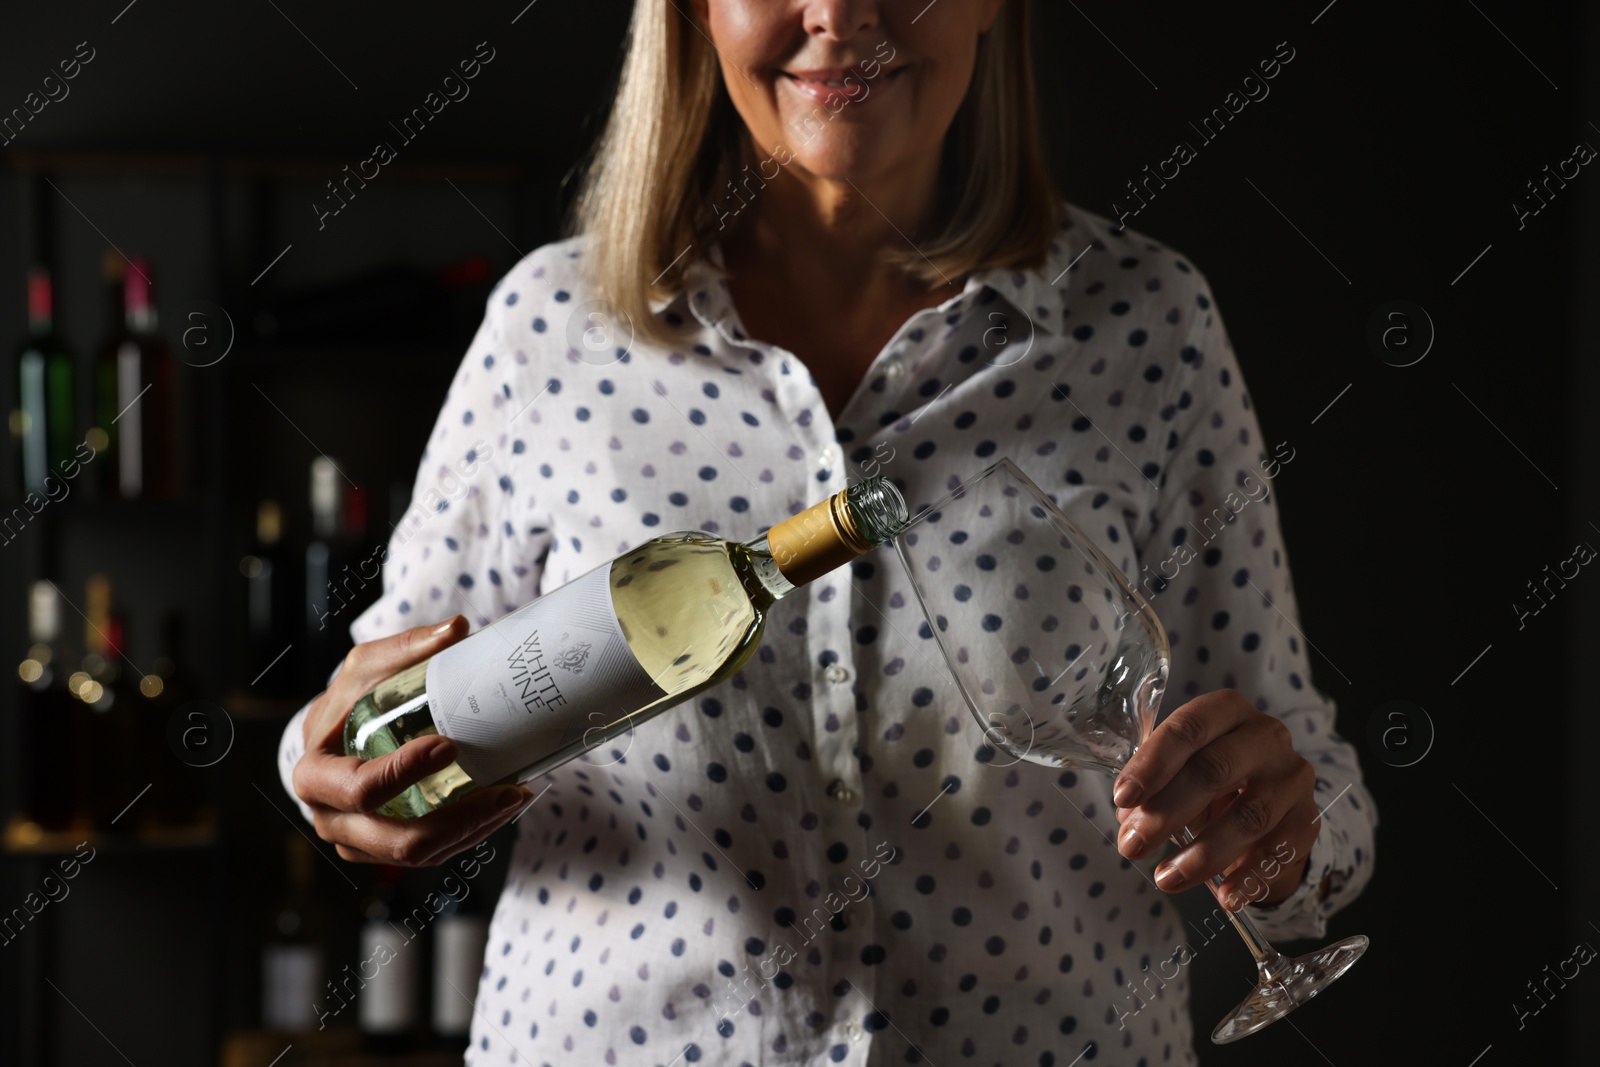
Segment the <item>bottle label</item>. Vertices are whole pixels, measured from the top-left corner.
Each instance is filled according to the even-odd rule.
[[[317,1020],[315,1003],[323,994],[322,956],[316,947],[305,945],[268,945],[263,953],[262,1022],[267,1029],[302,1030],[312,1029]]]
[[[117,378],[117,402],[124,412],[118,418],[121,422],[117,438],[119,458],[119,489],[122,495],[130,498],[139,496],[143,488],[143,433],[140,406],[134,403],[146,385],[140,382],[141,359],[138,345],[125,341],[117,350],[116,364]]]
[[[432,1011],[434,1029],[437,1034],[464,1037],[469,1033],[473,1012],[473,1000],[467,999],[477,987],[480,975],[484,970],[484,955],[488,934],[487,922],[482,916],[474,915],[442,916],[436,928],[436,943]]]
[[[458,745],[458,764],[479,784],[491,784],[575,743],[599,744],[609,736],[608,728],[666,695],[637,661],[624,637],[611,600],[609,562],[541,597],[431,658],[426,671],[426,691],[436,728]]]
[[[368,922],[362,928],[360,937],[361,963],[354,969],[365,983],[359,988],[358,1017],[361,1029],[367,1033],[381,1035],[403,1033],[413,1028],[417,1021],[417,954],[404,951],[411,941],[399,932],[400,928],[388,923]]]

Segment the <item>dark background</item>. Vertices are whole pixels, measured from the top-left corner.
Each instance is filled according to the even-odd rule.
[[[1520,230],[1511,202],[1582,140],[1600,147],[1600,15],[1590,6],[1467,1],[1412,7],[1363,0],[1184,5],[1034,4],[1038,90],[1052,168],[1068,199],[1100,213],[1189,129],[1285,40],[1296,58],[1130,225],[1185,252],[1210,278],[1270,442],[1290,441],[1297,461],[1276,484],[1317,685],[1339,703],[1341,732],[1358,744],[1381,818],[1374,880],[1329,931],[1371,935],[1369,955],[1314,1005],[1239,1045],[1214,1049],[1203,1037],[1251,980],[1242,946],[1202,953],[1193,967],[1201,1062],[1591,1063],[1600,977],[1585,971],[1519,1031],[1513,1001],[1531,1007],[1525,984],[1600,935],[1591,764],[1600,736],[1585,672],[1600,637],[1600,580],[1581,575],[1520,631],[1512,606],[1530,581],[1600,533],[1596,484],[1600,178],[1588,167]],[[114,842],[0,958],[0,1063],[211,1063],[225,1033],[255,1026],[258,926],[281,881],[288,806],[274,769],[277,734],[343,648],[302,649],[253,687],[261,663],[240,646],[243,556],[258,499],[282,499],[292,546],[307,539],[306,466],[322,450],[372,495],[371,549],[405,503],[421,445],[494,280],[524,253],[557,236],[567,176],[593,136],[616,72],[628,5],[546,0],[460,6],[397,2],[204,4],[194,0],[108,0],[35,9],[0,35],[0,113],[7,113],[85,39],[97,56],[0,154],[0,339],[24,334],[23,271],[36,258],[55,266],[63,331],[85,361],[109,330],[97,273],[107,243],[152,257],[165,332],[175,346],[189,323],[233,331],[236,347],[215,367],[183,367],[185,498],[127,505],[80,496],[53,505],[0,555],[0,647],[23,650],[26,584],[47,575],[76,601],[90,572],[111,573],[129,615],[131,660],[171,654],[231,717],[238,735],[228,759],[196,778],[217,821],[199,841]],[[450,105],[321,231],[309,204],[346,163],[353,166],[480,40],[497,50],[465,100]],[[1392,367],[1366,341],[1373,313],[1393,299],[1422,306],[1437,336],[1421,363]],[[1403,768],[1380,762],[1366,735],[1373,713],[1398,699],[1426,710],[1404,722],[1423,759]],[[15,850],[0,858],[0,908],[21,902],[56,856]],[[357,895],[328,849],[317,873],[330,910],[352,920]],[[182,648],[161,648],[161,619],[174,611],[188,621]],[[9,436],[0,500],[19,499]],[[12,778],[19,760],[7,715],[4,770]],[[0,401],[9,412],[16,383],[8,371]]]

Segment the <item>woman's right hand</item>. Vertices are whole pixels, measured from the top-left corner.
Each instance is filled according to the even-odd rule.
[[[519,785],[486,789],[418,818],[398,818],[375,814],[379,807],[423,778],[448,766],[456,759],[456,747],[447,737],[431,736],[414,739],[388,755],[369,760],[344,755],[344,724],[355,702],[389,676],[433,655],[467,635],[466,619],[459,615],[443,623],[414,629],[353,647],[331,683],[310,705],[304,722],[305,749],[292,774],[295,793],[312,809],[315,831],[347,861],[418,867],[438,865],[488,836],[527,807],[533,794]]]

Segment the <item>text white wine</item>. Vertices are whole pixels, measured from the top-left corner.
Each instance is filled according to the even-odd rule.
[[[751,542],[732,542],[698,530],[659,536],[539,598],[426,660],[388,678],[354,705],[343,732],[346,754],[376,759],[419,737],[443,733],[458,745],[458,761],[419,782],[380,808],[383,814],[414,818],[487,786],[526,782],[734,675],[759,646],[768,610],[779,598],[893,537],[907,523],[907,505],[894,485],[882,477],[867,479],[770,528],[766,535]]]

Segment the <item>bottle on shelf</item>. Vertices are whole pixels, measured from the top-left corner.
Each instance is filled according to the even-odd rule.
[[[283,517],[281,505],[274,499],[264,499],[257,505],[254,542],[249,553],[240,559],[239,570],[244,579],[248,640],[247,678],[253,679],[250,687],[267,696],[282,696],[298,689],[293,674],[294,662],[286,655],[300,638],[293,615],[296,600],[289,560],[283,549]]]
[[[409,947],[409,937],[398,925],[408,919],[399,867],[384,865],[377,867],[374,885],[362,904],[363,920],[360,932],[359,975],[364,984],[357,995],[357,1018],[365,1046],[378,1053],[407,1051],[416,1045],[421,1016],[419,1008],[419,948]]]
[[[72,354],[55,328],[52,281],[49,270],[37,266],[29,272],[27,283],[28,332],[18,349],[16,375],[17,403],[10,420],[20,462],[21,485],[25,493],[51,495],[47,477],[58,483],[77,444]]]
[[[352,545],[359,545],[366,537],[369,500],[367,491],[357,486],[347,485],[342,494],[339,525],[341,538]]]
[[[178,496],[179,480],[177,378],[175,358],[159,333],[156,309],[152,296],[152,267],[144,257],[133,257],[122,265],[122,312],[118,328],[102,350],[97,368],[96,425],[107,434],[107,474],[113,494],[128,499],[147,497],[170,499]],[[107,260],[106,269],[113,276],[117,268]]]
[[[305,551],[305,683],[320,687],[348,646],[348,625],[381,591],[379,556],[363,548],[367,527],[369,500],[367,491],[352,484],[333,459],[324,455],[313,460],[310,473],[310,496],[313,538]]]
[[[339,520],[339,477],[337,463],[328,456],[318,455],[311,464],[309,481],[312,540],[306,546],[304,560],[304,639],[307,651],[303,659],[308,672],[307,682],[319,686],[325,682],[341,651],[337,635],[338,604],[332,597],[331,578],[340,537]]]
[[[756,540],[738,544],[699,530],[657,537],[520,608],[423,662],[393,675],[357,701],[345,723],[345,753],[368,759],[388,754],[410,739],[437,733],[453,738],[459,760],[408,789],[380,809],[385,814],[413,818],[487,786],[528,781],[736,674],[760,644],[768,610],[775,601],[892,537],[907,522],[906,504],[894,484],[880,477],[863,481],[776,525]]]
[[[282,626],[277,617],[276,588],[282,582],[281,563],[278,557],[282,528],[281,508],[275,500],[262,500],[257,507],[255,540],[252,552],[240,561],[240,570],[247,583],[247,605],[249,629],[252,643],[267,647],[275,635],[275,626]]]
[[[147,665],[150,672],[137,679],[137,715],[147,780],[151,787],[140,806],[151,822],[164,827],[191,827],[203,820],[205,803],[203,770],[180,761],[170,747],[169,727],[174,715],[194,698],[195,690],[187,664],[184,619],[177,611],[166,612],[162,628],[164,653]],[[194,739],[210,740],[208,728],[190,735]],[[203,713],[194,713],[201,718],[192,721],[203,722]]]
[[[84,656],[82,668],[68,679],[68,690],[89,709],[91,806],[94,829],[110,833],[131,832],[137,820],[123,815],[146,783],[139,781],[140,761],[128,757],[139,750],[138,681],[124,660],[125,636],[124,617],[115,603],[111,580],[103,574],[90,575],[86,586]]]
[[[314,847],[299,833],[286,835],[288,884],[283,897],[273,908],[262,953],[261,1022],[265,1028],[289,1031],[315,1030],[319,1021],[315,1003],[325,998],[323,941],[326,925],[314,886]]]
[[[113,351],[125,327],[124,296],[126,261],[118,250],[108,247],[103,251],[101,259],[101,283],[106,339],[100,346],[91,372],[89,425],[83,437],[96,453],[95,474],[91,481],[95,494],[102,497],[116,497],[118,490],[119,473],[115,455],[112,451],[112,432],[116,427],[111,421],[117,413],[114,406],[115,384],[114,363],[107,365],[106,354]]]
[[[442,1050],[461,1051],[468,1042],[478,982],[483,968],[488,935],[488,912],[481,894],[469,883],[462,881],[462,896],[443,894],[445,902],[434,921],[431,1020],[435,1045]]]
[[[19,815],[43,831],[64,831],[85,828],[87,821],[82,792],[87,782],[82,761],[75,755],[85,752],[85,708],[68,694],[63,674],[64,660],[59,649],[60,609],[56,587],[45,579],[30,586],[28,613],[30,648],[17,670],[21,686],[18,712],[21,791]]]

